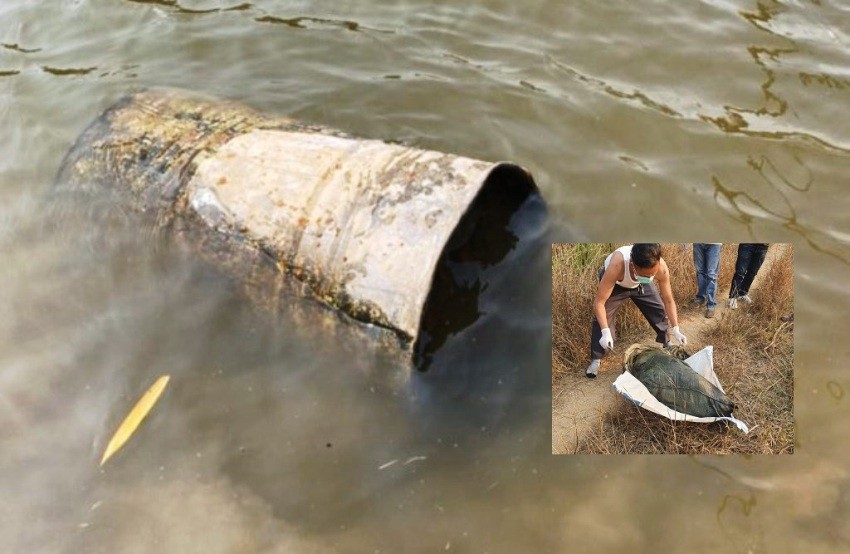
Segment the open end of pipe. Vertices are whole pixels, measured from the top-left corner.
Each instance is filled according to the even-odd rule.
[[[444,248],[436,267],[430,291],[424,307],[416,340],[413,346],[413,363],[418,370],[427,371],[435,352],[452,336],[474,323],[482,314],[479,309],[479,296],[487,287],[486,270],[502,261],[517,245],[520,238],[511,226],[511,218],[531,196],[537,194],[537,188],[531,176],[519,166],[505,163],[496,166],[488,175],[481,189],[460,221]]]

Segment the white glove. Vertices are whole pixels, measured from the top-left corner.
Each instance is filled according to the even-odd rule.
[[[678,340],[680,344],[685,345],[687,344],[687,338],[680,332],[679,327],[680,326],[676,326],[672,328],[672,330],[673,336]]]
[[[613,350],[613,340],[611,332],[609,328],[601,329],[602,336],[598,343],[605,349],[608,350]]]

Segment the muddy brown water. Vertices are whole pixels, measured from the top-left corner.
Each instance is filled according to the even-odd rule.
[[[845,551],[850,540],[850,477],[847,473],[847,323],[850,238],[843,194],[850,139],[847,117],[850,11],[838,2],[568,3],[551,2],[347,3],[82,0],[44,3],[9,0],[0,5],[0,308],[0,543],[11,552],[91,552],[552,551],[593,546],[619,551],[722,547],[730,551]],[[176,86],[229,98],[349,132],[482,159],[515,161],[531,169],[548,203],[548,221],[533,221],[505,263],[487,274],[475,323],[441,347],[433,372],[413,374],[325,309],[296,299],[277,322],[260,318],[226,280],[142,226],[109,199],[83,205],[50,194],[61,158],[84,126],[129,89],[145,86]],[[781,458],[551,457],[549,241],[628,241],[637,239],[795,242],[797,453]],[[101,470],[96,463],[114,428],[138,396],[163,372],[173,378],[150,417],[122,451]]]

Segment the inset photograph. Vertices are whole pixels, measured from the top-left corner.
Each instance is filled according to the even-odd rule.
[[[784,243],[566,243],[552,244],[552,454],[789,454],[794,452],[793,385],[793,245]]]

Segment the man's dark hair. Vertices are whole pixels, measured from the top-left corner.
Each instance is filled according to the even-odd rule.
[[[658,263],[662,256],[661,245],[658,243],[638,243],[633,245],[631,252],[631,259],[636,266],[643,268],[652,268]]]

